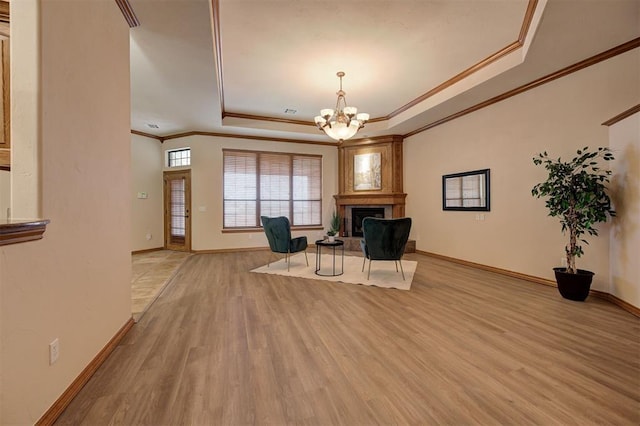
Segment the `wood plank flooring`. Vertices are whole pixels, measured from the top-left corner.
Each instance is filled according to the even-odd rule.
[[[166,286],[176,272],[188,257],[191,256],[191,253],[166,250],[155,251],[132,254],[132,277],[131,282],[132,316],[137,323],[140,319]]]
[[[419,262],[410,292],[248,272],[267,262],[268,251],[247,253],[199,254],[189,258],[170,284],[58,420],[58,425],[381,425],[404,424],[496,425],[555,424],[582,425],[599,424],[640,425],[640,319],[605,301],[591,297],[584,303],[562,300],[556,289],[416,254],[405,256]]]

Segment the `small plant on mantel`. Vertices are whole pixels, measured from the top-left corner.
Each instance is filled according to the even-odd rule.
[[[335,211],[332,214],[330,221],[330,226],[328,232],[327,230],[327,235],[330,237],[335,237],[338,233],[340,229],[341,219],[339,214]]]
[[[549,172],[546,180],[535,185],[531,191],[532,195],[538,198],[547,197],[546,204],[549,216],[559,217],[563,233],[569,232],[569,241],[565,248],[567,268],[554,268],[559,290],[564,297],[574,300],[584,300],[588,294],[592,278],[594,274],[589,271],[576,269],[576,258],[584,254],[583,249],[579,242],[589,244],[583,237],[585,233],[597,237],[598,231],[593,225],[607,220],[607,215],[611,217],[615,216],[615,212],[611,207],[611,201],[607,191],[611,170],[601,168],[598,163],[599,159],[609,161],[615,158],[608,147],[600,147],[593,151],[586,147],[577,151],[577,155],[570,161],[564,162],[559,158],[553,161],[545,151],[533,158],[534,164],[543,166]],[[558,280],[559,274],[588,276],[588,286],[583,299],[581,294],[577,298],[565,296]]]

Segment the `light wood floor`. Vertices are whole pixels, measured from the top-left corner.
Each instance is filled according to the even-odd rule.
[[[415,254],[406,257],[419,262],[410,292],[247,272],[267,262],[269,251],[249,253],[201,254],[190,257],[167,288],[57,421],[59,425],[239,425],[256,424],[363,425],[420,424],[541,425],[640,424],[640,319],[594,296],[582,303],[563,300],[555,289]]]
[[[146,311],[160,294],[176,272],[188,257],[191,256],[191,253],[166,250],[155,251],[132,254],[132,273],[131,286],[132,308],[132,315],[135,321],[139,321]]]

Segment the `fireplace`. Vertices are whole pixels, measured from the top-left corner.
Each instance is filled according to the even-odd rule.
[[[352,228],[351,230],[352,234],[351,235],[355,237],[363,237],[362,226],[362,220],[367,217],[385,218],[385,211],[384,207],[376,208],[378,207],[353,207],[351,210],[352,214],[351,220]]]
[[[338,146],[338,194],[334,195],[336,210],[343,221],[340,232],[342,237],[354,237],[357,242],[362,235],[361,224],[363,217],[372,216],[388,218],[399,218],[405,216],[405,201],[407,194],[403,192],[403,137],[399,135],[391,135],[382,137],[359,139],[349,139]],[[358,182],[357,168],[361,166],[360,159],[369,154],[375,158],[380,158],[380,180],[379,185],[374,185],[375,189],[365,189]],[[363,209],[364,215],[352,210]]]

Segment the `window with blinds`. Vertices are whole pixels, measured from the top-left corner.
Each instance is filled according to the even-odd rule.
[[[224,224],[224,228],[248,228],[261,226],[260,216],[286,216],[293,226],[321,226],[322,190],[322,157],[297,154],[223,150],[224,184]]]

